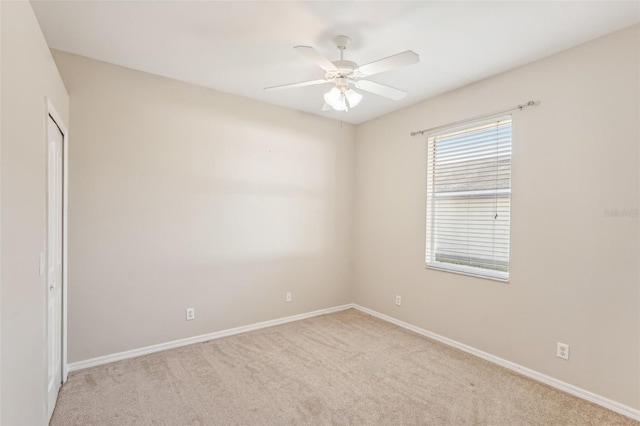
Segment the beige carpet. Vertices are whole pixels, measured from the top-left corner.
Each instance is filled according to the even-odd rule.
[[[51,425],[425,425],[639,425],[639,423],[595,405],[357,311],[349,310],[341,312],[83,370],[71,374],[61,391]]]

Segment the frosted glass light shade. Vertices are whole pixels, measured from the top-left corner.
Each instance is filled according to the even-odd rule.
[[[345,88],[334,87],[324,95],[324,99],[327,105],[328,105],[333,109],[337,111],[348,111],[348,107],[353,108],[359,104],[363,96],[351,89],[344,90]]]
[[[324,95],[324,99],[327,104],[333,109],[339,111],[346,111],[347,107],[346,100],[342,93],[338,87],[334,87],[328,92]]]
[[[361,101],[363,96],[355,91],[351,89],[347,89],[344,94],[348,102],[350,107],[353,108],[357,106],[360,102]]]

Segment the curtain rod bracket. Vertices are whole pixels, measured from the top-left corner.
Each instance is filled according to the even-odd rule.
[[[536,104],[536,102],[532,101],[528,101],[527,103],[522,105],[518,105],[518,107],[521,111],[522,110],[526,107],[531,106],[535,106]]]

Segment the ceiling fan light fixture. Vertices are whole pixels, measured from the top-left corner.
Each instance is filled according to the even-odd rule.
[[[348,111],[349,108],[353,108],[359,104],[363,96],[352,89],[346,89],[343,87],[334,87],[324,95],[324,99],[327,105],[329,105],[333,110],[340,111]]]
[[[324,99],[327,104],[333,109],[337,111],[346,111],[348,110],[347,106],[346,99],[342,91],[338,87],[334,87],[324,95]]]

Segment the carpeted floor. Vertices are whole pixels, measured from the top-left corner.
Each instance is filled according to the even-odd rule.
[[[640,423],[487,362],[354,310],[336,313],[91,368],[72,373],[61,390],[51,425],[412,425],[640,425]]]

